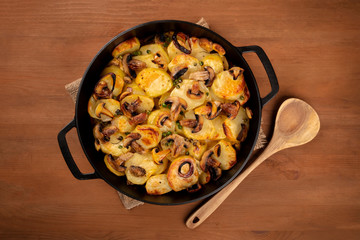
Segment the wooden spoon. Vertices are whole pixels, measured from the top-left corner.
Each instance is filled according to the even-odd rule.
[[[191,229],[193,229],[197,227],[210,216],[242,181],[257,167],[265,160],[273,154],[284,149],[297,146],[302,145],[312,140],[317,134],[320,128],[320,121],[318,116],[314,109],[304,101],[295,98],[291,98],[283,102],[278,111],[276,118],[273,136],[269,144],[260,156],[244,171],[229,184],[193,213],[186,222],[186,226]]]

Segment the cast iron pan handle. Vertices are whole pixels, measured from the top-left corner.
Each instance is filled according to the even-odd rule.
[[[58,143],[66,163],[74,177],[80,180],[84,180],[93,179],[99,178],[96,173],[96,172],[88,174],[85,174],[81,173],[79,169],[75,163],[73,158],[70,152],[66,139],[66,135],[72,128],[76,127],[75,120],[74,118],[70,123],[61,130],[58,135]]]
[[[252,46],[238,47],[238,49],[241,53],[242,54],[248,52],[252,52],[256,53],[263,65],[268,76],[270,82],[271,88],[271,92],[268,94],[263,98],[261,98],[261,101],[262,107],[276,95],[279,90],[279,86],[277,78],[271,63],[269,59],[264,51],[261,47],[253,45],[255,46]]]

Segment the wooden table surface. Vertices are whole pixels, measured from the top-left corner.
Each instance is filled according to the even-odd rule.
[[[1,0],[0,5],[0,79],[1,83],[0,148],[0,239],[255,239],[360,239],[360,233],[360,122],[360,1],[316,1],[306,0],[284,1],[178,1],[127,1],[43,0],[19,1]],[[321,130],[313,141],[301,147],[285,150],[274,155],[250,175],[208,220],[195,230],[186,229],[184,220],[200,202],[178,206],[161,206],[146,204],[131,210],[124,209],[114,189],[101,180],[78,181],[72,176],[61,155],[56,138],[58,133],[74,117],[74,104],[64,89],[64,85],[82,76],[88,64],[103,45],[120,32],[144,22],[163,19],[175,19],[197,22],[201,16],[207,20],[211,28],[236,46],[259,45],[266,51],[275,69],[280,85],[280,93],[263,109],[264,131],[271,137],[275,114],[281,102],[290,97],[296,97],[305,100],[315,108],[321,118]],[[67,135],[70,148],[82,172],[89,172],[93,170],[84,156],[75,129]],[[263,96],[269,91],[270,87],[265,73],[258,59],[252,53],[245,56],[254,72]]]

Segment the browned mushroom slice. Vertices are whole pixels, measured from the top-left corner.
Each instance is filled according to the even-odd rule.
[[[110,121],[111,119],[114,115],[109,110],[105,108],[106,103],[102,102],[103,103],[99,103],[95,109],[95,115],[99,118],[101,118],[101,115],[104,115],[109,117],[109,119],[102,119],[103,121],[106,120]]]
[[[132,70],[141,70],[145,68],[146,68],[147,64],[146,66],[146,63],[140,60],[134,59],[130,60],[128,63],[128,67]]]
[[[229,72],[232,76],[234,81],[235,80],[242,74],[243,74],[244,70],[244,69],[237,67],[235,67],[231,69],[230,68]]]
[[[226,52],[222,46],[216,43],[213,43],[212,48],[212,49],[218,53],[219,53],[219,55],[223,56],[227,53]]]
[[[245,124],[241,124],[241,130],[238,136],[237,135],[237,140],[241,142],[242,142],[246,139],[248,131],[248,129]]]
[[[197,125],[197,120],[195,119],[183,119],[179,121],[179,124],[184,127],[195,128]]]
[[[198,178],[199,174],[197,170],[196,164],[196,160],[189,156],[183,156],[174,160],[171,164],[168,171],[167,176],[168,181],[171,188],[175,191],[180,191],[187,188],[191,187],[193,185],[198,182]]]
[[[175,158],[183,154],[185,154],[186,149],[189,147],[189,143],[181,136],[177,134],[173,134],[161,140],[161,145],[163,149],[170,149],[171,151],[170,157],[173,158]]]
[[[182,109],[186,110],[187,109],[187,105],[186,101],[179,97],[170,97],[166,99],[164,103],[167,104],[171,104],[170,114],[170,118],[172,121],[176,121],[177,120],[181,110]]]
[[[188,38],[188,36],[183,33],[181,33],[175,32],[172,37],[173,42],[176,47],[177,48],[184,53],[189,54],[191,53],[191,49],[187,49],[179,43],[178,39],[178,35],[180,35],[180,38],[185,38],[185,39],[184,43]]]
[[[197,123],[193,130],[192,129],[192,133],[196,133],[200,131],[201,131],[202,128],[204,123],[204,119],[203,116],[195,114],[195,116]]]
[[[146,172],[147,171],[143,168],[139,166],[135,166],[131,165],[129,168],[130,173],[136,177],[141,177],[145,176]]]
[[[148,115],[147,113],[139,113],[139,114],[130,118],[129,121],[130,125],[136,125],[141,124],[146,122]]]
[[[123,146],[126,147],[130,146],[132,142],[141,138],[141,135],[138,133],[129,133],[131,134],[127,135],[123,142]]]
[[[136,79],[136,74],[134,70],[133,70],[129,67],[129,63],[132,59],[132,55],[129,53],[128,53],[123,56],[122,64],[123,63],[124,72],[129,76],[134,79],[135,77]]]
[[[191,99],[201,99],[204,94],[205,93],[200,90],[200,88],[199,81],[198,83],[197,81],[193,83],[192,88],[188,90],[186,94],[187,94],[187,98],[188,97]]]
[[[155,163],[159,165],[159,164],[163,164],[163,161],[166,157],[171,151],[170,149],[165,150],[161,151],[157,148],[154,148],[152,151],[152,156]]]
[[[133,116],[137,115],[136,111],[139,106],[142,102],[139,96],[135,101],[130,102],[130,103],[126,101],[122,104],[121,105],[121,109],[125,115],[129,117],[133,117]]]
[[[201,81],[205,81],[209,79],[209,72],[207,71],[196,71],[198,72],[194,72],[189,75],[189,79]]]
[[[145,153],[146,152],[144,148],[138,143],[136,141],[132,141],[131,143],[131,147],[133,148],[135,152],[141,153]]]
[[[195,109],[194,112],[195,114],[204,115],[207,119],[212,120],[217,117],[220,113],[222,109],[221,108],[221,103],[217,101],[212,101],[214,102],[207,102],[206,104]]]
[[[223,112],[225,112],[228,118],[232,120],[235,119],[235,118],[237,115],[241,105],[240,104],[238,101],[234,101],[233,103],[224,103],[220,105],[221,108]]]
[[[214,154],[214,150],[213,149],[209,149],[211,150],[208,150],[204,153],[200,162],[200,168],[205,172],[209,171],[212,179],[215,180],[216,180],[221,176],[221,172],[220,163],[211,156]]]
[[[190,187],[186,189],[189,193],[193,193],[199,191],[201,188],[201,184],[199,183],[197,183],[195,184]]]
[[[111,98],[111,95],[115,84],[116,76],[114,73],[109,73],[104,76],[99,80],[94,89],[94,91],[95,95],[99,98]]]
[[[212,67],[208,66],[204,67],[204,68],[208,73],[209,76],[208,79],[205,80],[205,84],[207,87],[211,87],[214,81],[215,77],[215,72]]]
[[[187,69],[189,68],[185,67],[181,69],[172,75],[173,80],[174,79],[177,79],[181,77],[183,75],[189,70]]]

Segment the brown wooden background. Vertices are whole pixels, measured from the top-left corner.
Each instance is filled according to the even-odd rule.
[[[0,5],[0,134],[0,239],[234,239],[360,239],[360,158],[360,96],[360,1],[315,1],[309,0],[277,1],[176,1],[172,2],[153,0],[146,1],[44,0],[19,1],[1,0]],[[185,218],[199,202],[181,206],[165,207],[147,204],[129,211],[123,208],[115,191],[101,180],[79,181],[72,176],[60,153],[56,138],[58,132],[74,117],[74,105],[63,86],[81,76],[93,57],[103,45],[120,32],[143,22],[164,19],[176,19],[197,22],[202,15],[213,29],[236,46],[259,45],[266,51],[276,71],[280,85],[280,93],[263,109],[265,133],[270,137],[276,111],[282,101],[289,97],[298,97],[308,102],[318,111],[321,121],[321,129],[318,137],[307,145],[278,153],[253,172],[207,221],[196,230],[188,230],[184,224]],[[83,173],[92,171],[83,154],[74,129],[67,136],[73,154]],[[263,95],[270,90],[265,73],[256,57],[248,53],[247,58],[256,76]]]

